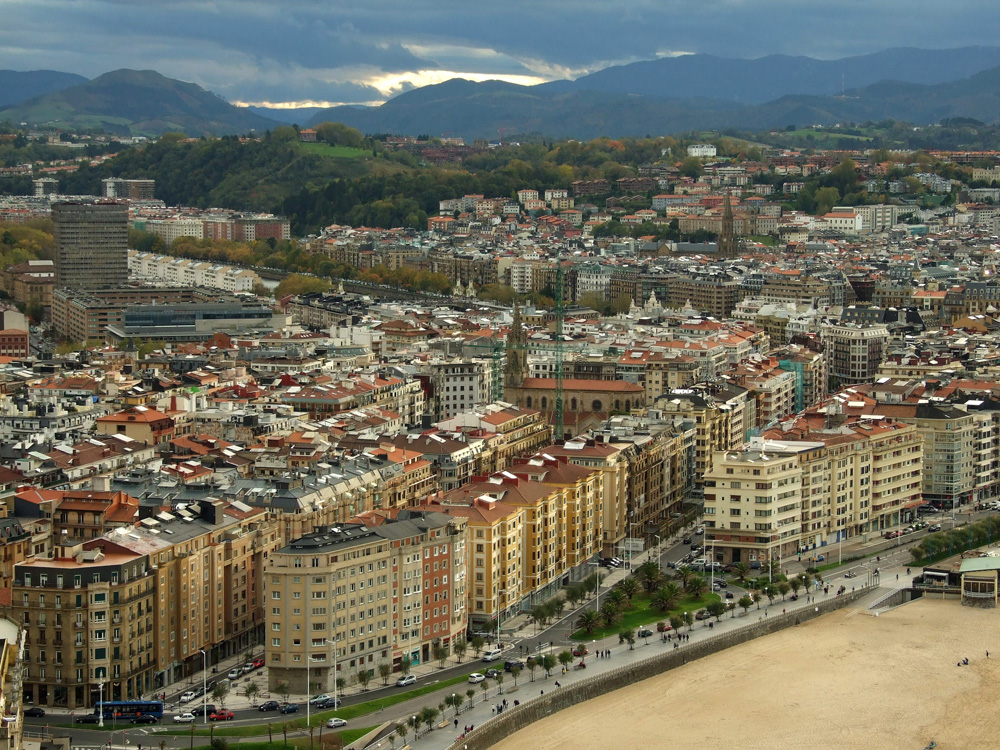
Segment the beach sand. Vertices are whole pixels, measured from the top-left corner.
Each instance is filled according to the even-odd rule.
[[[774,635],[764,637],[558,713],[496,744],[497,750],[578,750],[582,748],[615,748],[619,750],[651,750],[655,748],[847,748],[921,750],[934,740],[940,749],[1000,748],[1000,610],[963,607],[957,601],[919,600],[876,617],[850,607]],[[955,666],[965,656],[970,666]]]

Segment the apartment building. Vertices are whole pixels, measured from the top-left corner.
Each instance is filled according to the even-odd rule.
[[[0,618],[0,708],[4,716],[11,717],[0,726],[0,750],[21,750],[24,724],[21,711],[23,694],[22,689],[23,663],[23,632],[20,626],[8,618]]]
[[[25,631],[23,694],[37,705],[87,710],[97,704],[102,686],[104,700],[132,700],[155,688],[156,658],[154,623],[157,587],[147,554],[125,551],[86,550],[80,547],[73,557],[29,560],[16,566],[12,597],[13,612]]]
[[[333,527],[325,527],[295,540],[273,553],[267,569],[266,648],[271,691],[280,682],[287,682],[295,693],[333,692],[338,677],[353,685],[362,671],[375,678],[382,663],[397,671],[404,656],[414,665],[433,659],[437,648],[449,649],[454,640],[464,634],[467,626],[467,526],[465,520],[440,513],[406,509],[393,516],[376,515]]]
[[[821,335],[827,358],[829,376],[832,389],[844,384],[869,382],[874,376],[888,352],[889,336],[888,328],[883,325],[859,326],[847,324],[823,325]]]
[[[795,454],[768,452],[759,440],[750,449],[738,452],[716,451],[712,467],[705,473],[705,505],[706,547],[711,550],[716,560],[725,563],[766,563],[795,556],[801,548],[802,517],[801,510],[802,472]]]

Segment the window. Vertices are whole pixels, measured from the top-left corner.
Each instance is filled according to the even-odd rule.
[[[272,646],[279,647],[281,646],[281,639],[277,637],[273,637],[271,642]]]

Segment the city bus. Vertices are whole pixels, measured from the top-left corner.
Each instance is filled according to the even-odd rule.
[[[98,715],[103,711],[105,720],[114,719],[121,719],[130,720],[141,715],[151,715],[162,720],[163,712],[163,701],[105,701],[96,707],[93,714]]]

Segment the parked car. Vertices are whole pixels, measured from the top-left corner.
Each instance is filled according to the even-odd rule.
[[[704,526],[700,526],[695,529],[694,534],[697,536],[703,535],[705,531]]]
[[[174,716],[172,721],[175,723],[192,723],[195,721],[195,717],[193,713],[189,712],[185,712]]]
[[[408,674],[400,677],[396,680],[395,685],[401,687],[415,684],[417,680],[416,676],[412,674]]]
[[[196,693],[193,691],[186,691],[180,695],[179,700],[180,703],[186,703],[192,700],[197,697]]]
[[[495,668],[490,668],[485,671],[485,677],[489,679],[493,679],[497,677],[498,674],[500,674],[500,670]]]
[[[296,703],[288,703],[281,706],[279,710],[281,714],[287,714],[294,713],[299,711],[299,705]]]
[[[310,705],[314,706],[327,700],[331,698],[331,696],[325,693],[313,696],[309,701]]]
[[[509,672],[515,667],[524,670],[525,664],[522,660],[518,659],[512,659],[506,661],[504,665],[504,671]]]
[[[577,645],[572,651],[573,657],[581,657],[589,654],[588,649],[582,645]]]
[[[821,554],[816,556],[816,561],[818,562],[822,562],[826,559],[824,554]]]
[[[255,669],[265,666],[265,657],[258,657],[253,659],[251,663]]]
[[[942,527],[941,524],[934,524],[928,527],[928,532],[935,532],[940,531]]]
[[[83,714],[75,718],[75,723],[82,724],[99,724],[101,720],[99,716],[95,714]]]
[[[238,667],[233,667],[228,673],[227,677],[231,680],[236,679],[242,675],[242,670]]]
[[[211,714],[216,712],[217,708],[214,704],[206,704],[203,706],[199,705],[191,709],[191,711],[196,717],[200,717],[204,715],[210,716]]]
[[[471,684],[477,684],[483,682],[486,678],[483,674],[479,673],[471,673],[468,678],[468,682]]]
[[[227,710],[220,710],[213,713],[208,717],[210,721],[228,721],[234,719],[234,712]]]
[[[252,663],[248,662],[242,665],[242,671],[244,674],[253,671],[254,667]]]
[[[688,545],[692,543],[692,538],[689,536],[685,536],[682,541],[683,544],[688,544]]]
[[[711,616],[706,609],[703,609],[698,611],[695,615],[695,619],[699,621],[709,619]]]
[[[45,710],[37,706],[33,706],[28,708],[23,711],[23,715],[27,717],[45,717]]]
[[[727,580],[721,579],[717,579],[717,581],[716,581],[721,588],[727,588],[728,584]]]
[[[652,636],[653,632],[648,628],[640,628],[637,632],[637,637],[642,638],[647,638]]]
[[[346,726],[347,721],[340,718],[334,717],[327,720],[326,727],[331,729],[338,728]]]
[[[269,711],[278,710],[280,707],[280,703],[275,700],[269,700],[262,703],[257,709],[262,712]]]
[[[341,699],[332,697],[318,703],[314,704],[316,708],[320,709],[339,708],[341,703]]]

